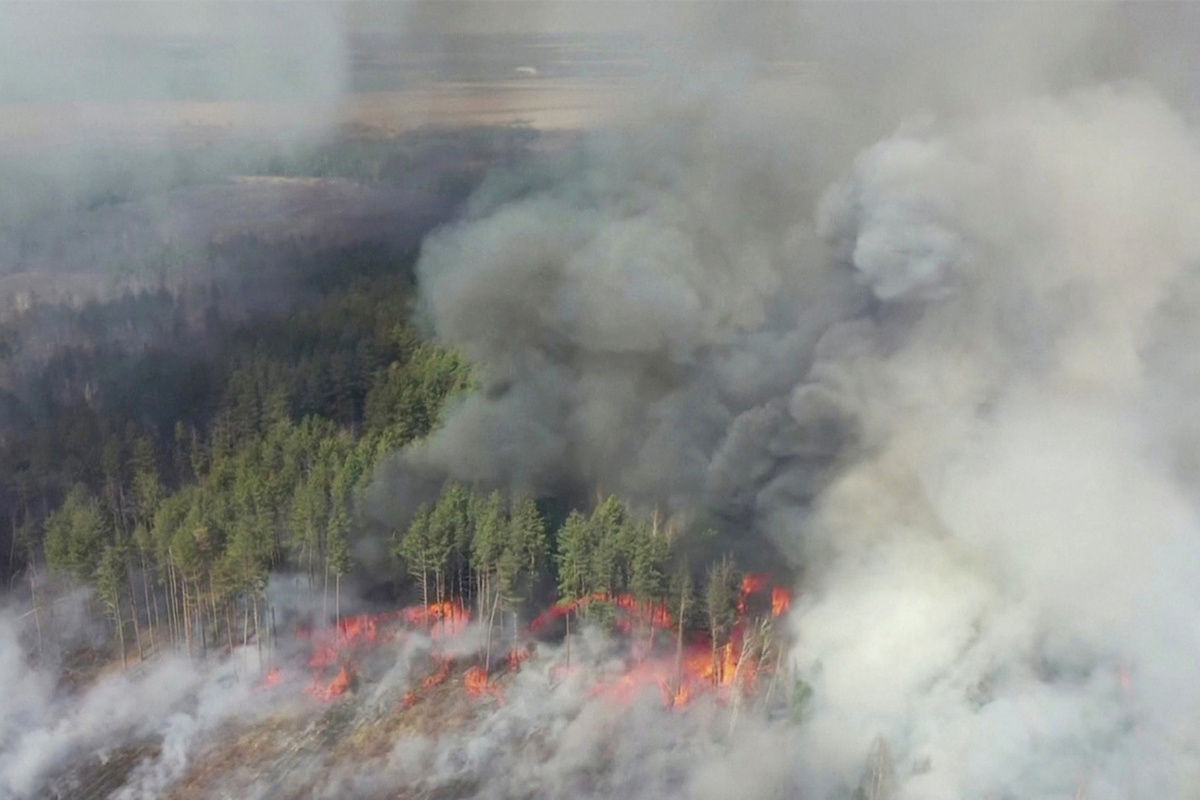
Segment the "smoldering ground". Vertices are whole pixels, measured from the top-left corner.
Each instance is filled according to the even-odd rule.
[[[239,784],[241,793],[290,786],[299,777],[316,782],[324,772],[303,770],[304,766],[326,767],[321,759],[283,758],[283,767],[268,760],[272,748],[262,747],[247,764],[244,751],[224,762],[225,771],[204,775],[205,759],[226,740],[243,749],[242,737],[265,731],[281,753],[302,752],[306,742],[319,733],[318,750],[330,749],[322,726],[345,712],[311,696],[322,679],[307,664],[316,645],[311,633],[328,634],[319,625],[324,609],[290,579],[276,576],[265,591],[268,604],[280,621],[276,632],[265,640],[201,655],[170,652],[119,667],[103,654],[105,634],[91,615],[88,592],[68,594],[36,615],[5,609],[0,617],[0,677],[11,691],[0,713],[0,791],[5,797],[146,800],[170,796],[199,769],[206,789]],[[354,712],[367,720],[397,708],[406,692],[427,673],[431,640],[417,631],[362,653],[358,668],[372,677],[354,698]],[[478,636],[470,630],[454,646],[478,647]],[[347,614],[359,609],[348,599]]]
[[[247,650],[219,664],[198,663],[179,655],[164,657],[133,672],[109,674],[81,691],[71,691],[61,684],[69,674],[68,656],[88,633],[85,596],[68,596],[53,610],[42,608],[44,628],[35,635],[35,620],[5,611],[2,656],[5,685],[10,687],[0,724],[0,789],[8,797],[69,796],[78,789],[64,769],[86,770],[89,764],[100,764],[119,749],[151,740],[161,747],[155,760],[133,774],[128,797],[155,796],[182,772],[189,748],[223,720],[235,714],[249,720],[266,708],[265,698],[258,698],[250,691],[259,671],[248,662],[255,656]],[[30,662],[35,653],[41,660]]]

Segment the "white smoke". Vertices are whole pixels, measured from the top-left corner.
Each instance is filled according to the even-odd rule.
[[[198,662],[179,654],[166,655],[128,671],[110,672],[79,691],[59,684],[65,674],[45,663],[37,665],[21,642],[29,640],[32,624],[27,615],[18,621],[7,612],[0,617],[0,676],[6,689],[0,708],[0,796],[18,798],[45,796],[66,772],[100,763],[118,749],[153,742],[162,750],[135,769],[119,798],[157,797],[186,770],[192,749],[221,725],[231,721],[249,723],[270,708],[280,708],[279,696],[260,692],[261,670],[255,649],[239,650],[224,658]],[[69,615],[58,609],[58,629],[44,631],[46,649],[71,642],[61,624]],[[78,601],[67,597],[66,604]]]
[[[798,788],[794,764],[799,755],[796,732],[785,722],[770,723],[748,712],[731,731],[729,709],[702,698],[684,712],[665,710],[658,686],[650,685],[629,703],[594,695],[597,680],[619,680],[625,666],[613,656],[612,643],[592,629],[575,636],[570,659],[571,671],[564,675],[565,651],[546,647],[516,675],[501,679],[503,702],[445,697],[421,701],[439,704],[424,727],[403,730],[382,754],[322,763],[323,768],[305,767],[256,782],[250,790],[235,781],[224,786],[225,793],[264,798],[280,793],[300,792],[315,798],[344,800],[412,793],[418,796],[498,798],[553,797],[602,798],[641,797],[722,798],[732,794],[754,800],[793,796]],[[321,764],[326,752],[315,752],[310,759]]]
[[[894,799],[1200,797],[1200,693],[1191,685],[1200,646],[1196,464],[1200,432],[1192,417],[1200,375],[1192,344],[1200,297],[1200,151],[1186,110],[1176,107],[1181,70],[1160,53],[1151,70],[1125,69],[1121,59],[1156,48],[1157,38],[1107,48],[1112,29],[1082,12],[1064,40],[1046,33],[1059,12],[1024,11],[985,36],[956,39],[952,54],[937,50],[912,25],[869,29],[890,47],[880,55],[843,26],[836,66],[912,48],[902,70],[876,66],[827,87],[801,81],[764,93],[752,73],[688,84],[642,124],[596,136],[544,172],[495,179],[475,200],[468,219],[428,241],[420,266],[424,307],[433,329],[482,368],[486,390],[465,400],[422,451],[399,458],[400,468],[531,489],[584,483],[723,521],[730,537],[769,536],[800,576],[791,664],[813,693],[798,727],[747,719],[733,739],[723,735],[729,715],[706,706],[673,717],[649,701],[617,713],[532,664],[509,689],[509,703],[463,730],[400,736],[386,757],[321,774],[319,761],[294,775],[320,797],[374,796],[402,785],[445,796],[849,797],[881,738],[895,763]],[[111,698],[133,690],[123,677],[104,683],[73,706],[56,706],[50,686],[0,649],[0,675],[26,691],[0,710],[0,788],[27,795],[53,760],[141,720]],[[138,773],[131,796],[181,775],[177,760],[223,713],[169,716],[179,698],[169,681],[156,701],[165,758]],[[1094,27],[1104,45],[1072,58]],[[880,75],[883,92],[863,89],[863,74]],[[1039,18],[1030,38],[1022,14]]]
[[[1187,685],[1198,632],[1188,613],[1199,593],[1187,576],[1200,553],[1194,492],[1172,476],[1170,462],[1153,451],[1155,398],[1175,377],[1146,374],[1146,349],[1187,347],[1185,342],[1153,341],[1153,319],[1179,282],[1191,282],[1200,252],[1200,156],[1193,133],[1149,90],[1130,88],[1080,92],[1058,101],[1034,100],[924,138],[901,136],[869,151],[826,206],[828,225],[845,242],[841,249],[883,300],[926,294],[929,256],[953,236],[961,243],[940,263],[939,299],[927,301],[895,350],[865,363],[831,363],[870,389],[848,401],[871,420],[873,455],[847,469],[820,499],[813,523],[794,527],[781,517],[779,535],[800,538],[812,554],[806,596],[795,614],[798,662],[813,678],[817,703],[810,730],[813,746],[835,769],[850,770],[880,732],[897,746],[906,797],[947,798],[1007,792],[1019,797],[1063,797],[1086,785],[1089,797],[1191,797],[1197,782],[1193,718],[1200,696]],[[888,274],[877,273],[882,249]]]
[[[1121,82],[974,104],[961,114],[916,120],[862,152],[817,202],[810,160],[795,156],[811,127],[753,113],[748,91],[667,105],[647,128],[603,140],[522,192],[477,202],[475,218],[429,242],[421,264],[424,296],[434,329],[480,364],[492,389],[466,401],[412,464],[473,480],[557,485],[567,476],[682,510],[721,514],[772,537],[803,577],[793,618],[795,667],[814,693],[792,774],[807,797],[850,791],[880,736],[895,757],[897,798],[1195,797],[1200,781],[1200,693],[1189,685],[1197,666],[1200,534],[1190,473],[1197,435],[1185,409],[1197,372],[1184,319],[1192,319],[1200,245],[1200,150],[1185,117],[1147,83]]]

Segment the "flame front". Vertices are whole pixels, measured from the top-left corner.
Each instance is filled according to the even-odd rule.
[[[684,708],[699,697],[712,694],[721,702],[736,693],[753,691],[761,671],[770,667],[760,662],[765,651],[761,632],[767,620],[784,616],[791,606],[791,593],[762,574],[744,575],[737,600],[738,618],[725,639],[716,647],[707,635],[682,629],[663,602],[644,603],[629,595],[599,593],[553,605],[533,620],[525,631],[527,641],[546,633],[555,621],[583,611],[591,604],[606,603],[619,612],[612,626],[628,639],[629,657],[621,675],[594,683],[588,694],[625,704],[652,688],[657,690],[667,708]],[[297,633],[313,642],[307,664],[313,675],[308,693],[319,700],[332,701],[351,691],[358,673],[356,656],[384,641],[392,641],[415,628],[435,640],[434,669],[402,701],[413,706],[421,696],[446,683],[453,672],[455,659],[438,651],[465,633],[472,616],[460,599],[429,604],[412,606],[381,614],[348,616],[329,628],[302,630]],[[463,674],[462,685],[472,698],[491,698],[503,703],[503,692],[486,665],[475,662]],[[517,672],[533,655],[532,646],[517,646],[508,651],[502,663],[505,672]],[[282,680],[278,666],[268,673],[263,686],[274,686]],[[551,677],[557,680],[572,670],[562,665]]]

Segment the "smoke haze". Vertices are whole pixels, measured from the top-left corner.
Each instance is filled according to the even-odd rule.
[[[575,683],[548,680],[557,652],[518,676],[507,704],[465,731],[399,736],[391,753],[349,768],[291,772],[316,797],[367,797],[414,784],[449,796],[852,797],[871,753],[888,752],[895,783],[868,800],[1200,798],[1200,691],[1196,690],[1200,548],[1195,328],[1200,312],[1200,159],[1191,94],[1200,14],[1190,6],[660,3],[643,12],[655,56],[607,127],[548,163],[490,176],[461,219],[426,239],[419,266],[422,310],[428,329],[480,367],[484,387],[461,402],[422,449],[396,455],[379,479],[374,511],[391,522],[412,511],[410,499],[444,478],[545,494],[606,490],[680,516],[710,519],[729,540],[772,543],[798,580],[790,666],[813,691],[800,726],[747,718],[731,738],[726,713],[704,704],[680,716],[645,703],[617,716]],[[113,678],[66,705],[45,676],[26,668],[14,624],[0,622],[0,673],[0,794],[35,796],[51,766],[114,735],[163,735],[163,754],[138,769],[122,797],[154,797],[184,772],[188,754],[226,719],[256,719],[246,680],[170,660],[139,679]],[[345,83],[338,11],[250,6],[214,17],[177,3],[136,20],[163,35],[180,29],[236,34],[232,61],[218,60],[214,91],[279,99],[288,131],[319,132]],[[53,15],[5,26],[21,43],[5,50],[0,93],[74,96],[122,85],[109,70],[36,68],[43,43],[91,54],[93,22],[60,26]],[[570,27],[565,5],[495,3],[465,28]],[[444,32],[450,12],[420,3],[397,18]],[[155,70],[132,70],[138,93],[171,97],[174,85]],[[626,26],[618,10],[578,4],[596,29]],[[581,658],[597,673],[607,668],[603,641]],[[244,796],[272,796],[280,784],[251,780]]]
[[[592,140],[543,174],[498,181],[478,196],[470,219],[428,240],[419,269],[430,327],[484,368],[486,390],[465,400],[407,469],[430,469],[470,481],[548,490],[589,483],[682,513],[717,514],[730,538],[766,534],[791,558],[804,597],[792,614],[795,667],[815,693],[797,765],[804,797],[852,789],[874,742],[883,736],[896,760],[896,798],[1196,797],[1199,694],[1190,686],[1197,650],[1195,565],[1200,558],[1193,462],[1195,429],[1182,408],[1197,369],[1182,321],[1193,318],[1200,225],[1200,156],[1195,139],[1178,35],[1197,19],[1185,7],[996,6],[827,6],[794,10],[805,33],[840,33],[827,78],[775,89],[742,72],[696,68],[666,90],[652,115]]]

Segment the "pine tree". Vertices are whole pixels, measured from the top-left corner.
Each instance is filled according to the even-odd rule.
[[[503,548],[497,563],[499,585],[507,603],[514,613],[532,599],[538,578],[548,559],[549,549],[545,523],[532,497],[522,496],[514,502]]]
[[[568,515],[557,536],[558,551],[555,558],[558,569],[558,590],[560,598],[567,601],[579,600],[591,594],[592,529],[587,518],[576,509]]]
[[[429,578],[433,563],[432,548],[430,542],[430,524],[431,510],[427,504],[423,504],[413,518],[406,532],[401,538],[394,553],[403,560],[410,575],[420,582],[423,604],[429,606]]]
[[[89,581],[94,574],[99,556],[107,538],[107,522],[96,501],[89,496],[85,487],[77,484],[71,491],[60,508],[47,518],[45,525],[45,546],[47,561],[51,569],[68,573],[82,581]]]
[[[489,611],[494,605],[499,560],[505,544],[508,525],[502,495],[498,492],[493,492],[485,498],[476,498],[474,502],[474,521],[470,551],[471,562],[476,575],[477,592],[480,618],[490,616]]]
[[[691,572],[686,565],[681,565],[672,573],[669,590],[671,609],[676,621],[676,655],[674,692],[678,692],[682,682],[683,670],[683,645],[684,631],[688,626],[695,606],[694,585]]]
[[[158,472],[153,463],[139,460],[135,463],[132,484],[135,523],[149,527],[163,498],[164,492]]]
[[[470,494],[462,485],[452,482],[444,490],[430,514],[428,530],[431,565],[434,574],[438,602],[443,602],[446,598],[448,578],[451,570],[459,564],[459,556],[470,540],[471,529],[470,508]]]
[[[662,601],[666,595],[667,585],[666,573],[670,550],[669,542],[663,532],[655,532],[649,525],[639,523],[628,526],[632,541],[630,544],[632,553],[629,590],[639,603],[652,604]]]
[[[329,562],[335,576],[335,621],[340,627],[340,580],[351,571],[352,565],[351,555],[348,540],[349,520],[343,506],[339,504],[331,521],[328,536]]]
[[[293,496],[291,518],[291,546],[296,556],[297,563],[305,569],[311,580],[315,575],[324,523],[327,513],[327,498],[320,474],[312,474],[297,486]]]
[[[592,545],[589,583],[594,591],[603,591],[611,597],[627,588],[622,580],[623,562],[628,556],[623,549],[628,514],[623,504],[616,496],[610,496],[596,507],[590,519]]]
[[[104,604],[105,613],[113,623],[117,632],[123,667],[127,666],[122,609],[122,577],[125,567],[125,559],[121,547],[111,543],[103,546],[95,573],[97,594]]]

